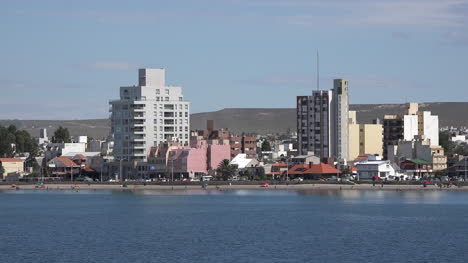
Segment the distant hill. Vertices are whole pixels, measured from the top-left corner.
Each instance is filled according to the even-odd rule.
[[[289,129],[293,132],[296,128],[296,109],[280,108],[230,108],[217,111],[191,114],[191,129],[204,129],[206,126],[206,121],[211,119],[215,121],[215,128],[227,128],[235,133],[258,133],[262,134],[275,133],[284,133]],[[11,124],[16,126],[20,129],[26,129],[34,136],[38,136],[40,128],[47,128],[50,137],[59,125],[69,128],[73,136],[86,135],[96,138],[104,138],[110,133],[110,120],[106,119],[92,119],[90,120],[6,120],[0,120],[0,125],[7,126]],[[440,126],[452,126],[457,127],[468,126],[468,102],[439,102],[434,103],[419,103],[420,109],[430,111],[434,114],[439,116]],[[382,119],[385,114],[401,114],[404,110],[405,104],[358,104],[350,106],[351,110],[356,110],[359,123],[371,123],[373,119],[379,118]]]
[[[206,120],[214,119],[216,128],[227,128],[235,133],[248,132],[256,132],[261,134],[274,133],[282,133],[287,131],[287,129],[296,130],[296,109],[260,109],[256,108],[250,109],[249,108],[239,109],[232,108],[213,112],[191,114],[191,123],[192,129],[204,129],[206,126]],[[423,111],[430,111],[434,114],[439,116],[440,126],[453,126],[455,127],[468,126],[468,102],[444,102],[440,103],[420,103],[419,108]],[[350,106],[350,110],[357,110],[357,118],[359,123],[370,123],[377,118],[382,119],[385,114],[402,114],[405,109],[405,104],[356,104]]]

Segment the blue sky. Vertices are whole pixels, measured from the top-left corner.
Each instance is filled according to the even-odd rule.
[[[167,84],[183,86],[185,98],[192,102],[192,112],[203,112],[233,107],[248,108],[272,108],[295,107],[295,96],[310,94],[316,87],[316,51],[320,52],[320,84],[322,89],[331,89],[333,78],[348,78],[350,85],[350,103],[388,103],[448,101],[468,101],[468,0],[354,0],[313,1],[299,0],[214,0],[128,1],[0,0],[0,119],[75,119],[108,117],[108,100],[117,98],[119,86],[137,84],[137,69],[143,67],[166,67]]]

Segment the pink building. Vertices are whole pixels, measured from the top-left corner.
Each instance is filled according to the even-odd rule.
[[[213,170],[217,169],[217,168],[222,161],[222,160],[226,159],[230,160],[231,154],[230,146],[228,145],[209,145],[208,148],[208,154],[207,152],[208,158],[208,169]]]
[[[173,172],[175,178],[198,177],[202,175],[207,174],[209,170],[213,170],[217,168],[220,162],[224,159],[230,159],[230,145],[207,145],[205,141],[202,140],[197,142],[193,141],[192,148],[179,146],[172,146],[168,147],[163,145],[157,148],[153,148],[148,159],[149,166],[155,168],[150,170],[152,173],[152,177],[163,174],[167,178],[171,177]]]

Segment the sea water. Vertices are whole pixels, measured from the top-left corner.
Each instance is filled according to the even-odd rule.
[[[43,191],[5,191],[0,193],[0,262],[235,262],[468,262],[468,192],[448,191],[360,191],[354,190],[332,191],[287,191],[265,190],[207,191],[200,190],[178,191]]]

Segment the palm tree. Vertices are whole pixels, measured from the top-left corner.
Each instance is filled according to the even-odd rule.
[[[220,176],[225,180],[229,179],[231,177],[235,174],[236,170],[237,169],[235,165],[231,165],[229,160],[227,159],[223,159],[218,166],[218,168],[216,169],[218,176]]]

